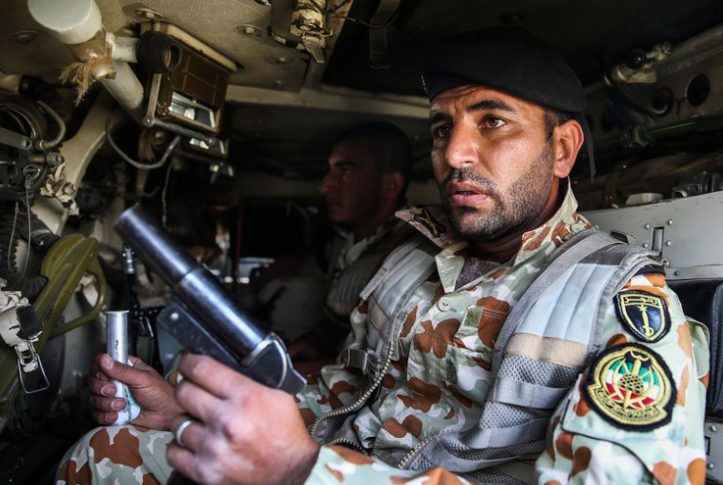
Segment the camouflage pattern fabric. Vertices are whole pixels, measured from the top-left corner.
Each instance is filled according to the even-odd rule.
[[[468,244],[439,229],[447,224],[439,212],[408,210],[398,216],[429,237],[441,249],[435,259],[438,272],[416,290],[404,307],[408,317],[397,340],[400,358],[391,362],[381,380],[381,393],[358,410],[352,419],[357,441],[325,444],[306,484],[459,484],[496,482],[500,475],[493,468],[462,477],[437,467],[420,473],[399,469],[389,457],[403,456],[442,431],[467,430],[477,425],[490,385],[491,356],[497,336],[508,314],[534,280],[546,257],[571,235],[591,227],[577,212],[575,199],[570,191],[554,217],[541,227],[524,235],[521,250],[509,261],[458,287],[458,279],[470,266],[486,267],[468,256]],[[589,402],[591,382],[607,378],[591,367],[561,401],[549,425],[547,450],[538,457],[535,467],[535,482],[547,485],[571,483],[615,483],[702,484],[705,477],[705,457],[702,428],[708,371],[708,344],[704,326],[686,319],[678,300],[658,273],[633,277],[621,292],[642,292],[664,301],[669,321],[656,324],[650,312],[640,328],[655,327],[653,333],[635,333],[642,314],[627,323],[608,301],[602,325],[603,343],[602,358],[621,348],[639,362],[655,355],[662,362],[653,374],[632,375],[641,383],[664,387],[673,393],[659,393],[656,398],[667,406],[667,423],[654,429],[633,429],[635,424],[612,421],[601,412],[606,401]],[[149,432],[132,427],[114,427],[92,432],[69,452],[57,480],[67,485],[86,483],[164,483],[170,472],[165,463],[165,447],[171,438],[170,433]],[[298,407],[310,429],[321,416],[353,404],[362,393],[366,378],[358,371],[344,368],[344,350],[335,364],[329,365],[297,397]],[[347,349],[365,349],[367,334],[367,305],[363,301],[352,314]],[[119,446],[110,436],[121,436],[129,450],[109,452]],[[646,341],[645,335],[661,336],[654,342]],[[653,409],[653,405],[642,404],[643,409]]]
[[[551,253],[570,235],[589,228],[590,224],[576,213],[576,202],[570,191],[553,218],[545,225],[524,235],[522,247],[515,257],[462,287],[454,288],[468,260],[469,243],[455,239],[450,231],[438,231],[448,226],[441,211],[415,209],[398,213],[398,217],[408,222],[432,240],[442,250],[435,258],[438,274],[417,289],[406,305],[408,315],[399,337],[402,358],[392,362],[381,383],[382,391],[379,399],[359,412],[353,424],[363,450],[375,454],[385,449],[412,449],[428,438],[445,431],[466,429],[478,422],[491,379],[491,357],[495,340],[508,314],[534,280],[539,268]],[[318,381],[309,386],[298,396],[300,409],[308,424],[312,424],[319,416],[354,403],[366,382],[364,375],[345,369],[341,358],[338,364],[325,367]],[[351,315],[352,328],[346,349],[364,349],[366,345],[367,307],[364,301]]]
[[[542,261],[569,236],[591,226],[576,213],[576,199],[570,191],[556,215],[542,227],[523,235],[523,246],[513,259],[459,289],[454,286],[468,261],[468,244],[437,228],[446,224],[439,212],[412,210],[398,215],[438,244],[442,251],[436,256],[437,276],[419,287],[407,304],[408,315],[398,340],[402,355],[385,372],[380,396],[360,409],[354,417],[353,426],[358,443],[340,443],[356,449],[325,446],[307,484],[354,483],[485,483],[495,470],[482,470],[463,478],[437,468],[422,473],[403,471],[389,465],[391,457],[404,456],[441,431],[468,430],[477,424],[490,385],[491,351],[507,315],[534,280]],[[662,359],[676,390],[669,423],[652,430],[634,430],[604,419],[581,392],[590,370],[560,403],[548,431],[549,446],[536,462],[536,482],[543,484],[586,483],[704,483],[705,458],[702,427],[708,370],[708,345],[704,326],[686,320],[676,295],[667,287],[661,274],[635,276],[622,291],[639,291],[661,298],[669,312],[669,328],[661,339],[653,343],[634,337],[632,326],[624,324],[611,301],[606,309],[602,332],[607,349],[627,342],[643,344]],[[344,369],[341,358],[337,364],[323,369],[320,377],[297,396],[300,410],[311,427],[323,414],[340,410],[356,401],[366,382],[360,373]],[[347,348],[364,349],[367,332],[366,306],[364,301],[351,316],[352,329]]]
[[[152,430],[134,425],[122,425],[97,428],[87,434],[66,453],[56,477],[56,485],[95,485],[99,484],[142,485],[155,485],[166,483],[172,469],[166,459],[166,448],[173,438],[172,433]]]

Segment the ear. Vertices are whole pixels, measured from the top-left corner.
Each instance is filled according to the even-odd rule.
[[[383,174],[381,191],[384,197],[388,199],[398,200],[402,192],[404,184],[404,177],[402,173],[397,171],[387,173]]]
[[[566,178],[572,170],[578,154],[584,142],[584,133],[580,124],[575,120],[570,120],[554,128],[552,143],[553,141],[554,157],[553,174],[559,178]]]

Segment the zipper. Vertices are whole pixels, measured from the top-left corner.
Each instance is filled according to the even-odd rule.
[[[332,411],[321,416],[314,422],[310,432],[311,436],[315,435],[318,425],[324,420],[336,416],[342,415],[355,410],[366,402],[382,381],[390,364],[392,357],[394,348],[394,344],[391,344],[383,365],[372,384],[363,394],[359,399],[349,406]]]
[[[344,438],[338,438],[327,444],[324,446],[332,446],[336,445],[341,444],[345,445],[358,451],[366,456],[369,456],[369,452],[359,445],[351,440]]]
[[[406,469],[412,460],[419,452],[424,447],[440,435],[435,435],[430,437],[429,437],[421,442],[415,447],[401,460],[397,466],[397,468],[402,469]]]

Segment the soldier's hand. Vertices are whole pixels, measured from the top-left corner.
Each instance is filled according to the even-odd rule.
[[[184,378],[175,391],[177,400],[194,421],[189,425],[185,425],[181,435],[182,447],[173,442],[168,448],[167,459],[172,466],[194,481],[208,485],[231,484],[275,485],[279,484],[296,485],[304,482],[315,464],[319,448],[310,438],[292,396],[284,392],[266,387],[207,357],[190,354],[182,358],[178,369]],[[182,416],[174,419],[173,428],[174,434],[189,417]]]
[[[183,413],[174,396],[174,388],[154,369],[135,356],[128,357],[132,366],[113,361],[108,354],[102,353],[97,355],[91,367],[91,373],[89,379],[89,385],[92,393],[91,402],[96,411],[93,416],[98,423],[104,425],[112,424],[118,417],[117,412],[126,408],[127,404],[125,399],[113,397],[116,391],[116,387],[111,380],[115,379],[127,385],[133,397],[141,408],[140,415],[130,423],[153,429],[160,430],[169,430],[174,417]]]

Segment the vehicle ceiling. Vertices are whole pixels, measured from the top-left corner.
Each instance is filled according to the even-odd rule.
[[[262,169],[292,177],[315,178],[323,171],[329,143],[339,131],[358,122],[385,117],[405,129],[414,140],[420,175],[427,174],[428,131],[424,113],[426,100],[420,82],[417,54],[425,43],[462,34],[473,37],[476,30],[493,25],[516,24],[525,27],[562,51],[587,86],[599,82],[605,70],[632,48],[651,46],[662,41],[679,42],[723,22],[719,0],[653,0],[639,1],[519,0],[506,2],[461,0],[427,1],[402,0],[387,27],[390,69],[370,68],[369,29],[366,25],[380,6],[380,0],[335,0],[340,13],[351,5],[346,23],[340,15],[335,18],[332,55],[326,64],[316,64],[307,53],[277,44],[268,33],[287,27],[292,0],[272,0],[272,7],[248,0],[97,0],[108,32],[130,36],[147,8],[207,43],[236,62],[242,68],[232,75],[228,99],[233,127],[231,157],[240,169]],[[26,0],[3,0],[0,9],[0,71],[39,77],[55,83],[62,68],[73,61],[72,54],[38,26],[27,11]],[[384,98],[393,95],[395,109],[385,110],[385,104],[370,108],[365,101],[371,94]],[[329,93],[330,102],[320,105],[318,93]],[[359,98],[356,103],[344,103],[350,94]],[[250,26],[251,35],[242,32]]]

